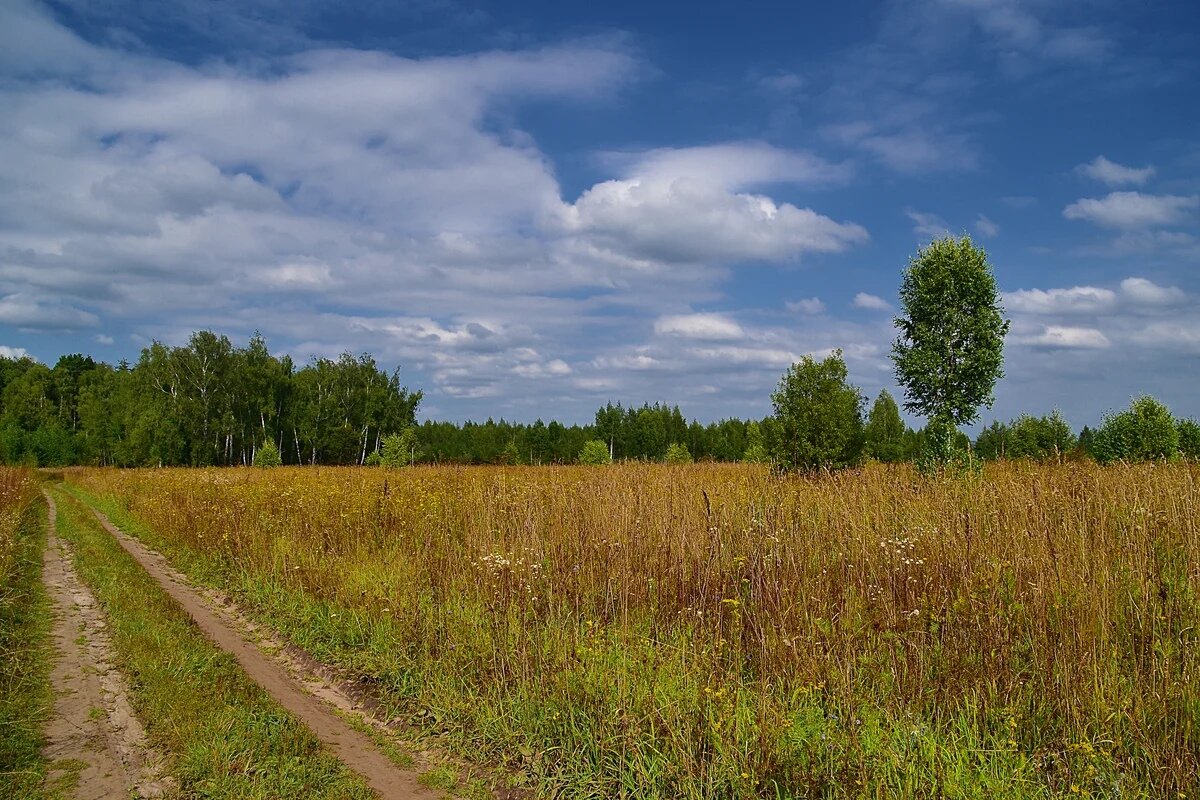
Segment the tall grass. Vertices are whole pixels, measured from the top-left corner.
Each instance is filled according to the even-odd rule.
[[[762,468],[742,465],[633,465],[605,468],[461,468],[87,472],[72,478],[90,492],[113,497],[161,537],[159,544],[243,595],[299,641],[374,678],[389,703],[476,756],[504,760],[544,789],[595,797],[768,797],[913,795],[1034,797],[1064,795],[1175,797],[1200,790],[1200,659],[1197,655],[1200,574],[1199,469],[1194,465],[1099,467],[1089,464],[1047,466],[992,464],[980,479],[927,483],[907,468],[882,466],[816,478],[775,478]]]
[[[50,622],[47,597],[40,584],[41,555],[44,538],[44,517],[36,486],[29,471],[0,467],[0,797],[33,797],[42,782],[47,763],[41,755],[43,722],[52,699],[48,683],[50,667],[48,645]]]

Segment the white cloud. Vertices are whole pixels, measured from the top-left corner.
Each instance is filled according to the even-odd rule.
[[[1134,185],[1141,186],[1155,174],[1155,168],[1151,166],[1138,168],[1125,166],[1109,160],[1105,156],[1101,155],[1090,162],[1079,166],[1075,169],[1083,175],[1111,186]]]
[[[852,304],[855,308],[879,311],[890,311],[891,307],[889,303],[880,297],[866,293],[860,292],[854,296]]]
[[[690,354],[701,360],[735,364],[755,364],[760,366],[777,368],[789,366],[800,359],[802,354],[779,348],[756,346],[719,346],[706,348],[692,348]]]
[[[1079,286],[1070,288],[1057,288],[1046,290],[1037,289],[1021,290],[1003,293],[1003,304],[1008,311],[1013,313],[1050,314],[1096,313],[1108,310],[1116,305],[1117,293],[1109,289],[1089,286]]]
[[[586,237],[601,248],[635,257],[671,262],[740,261],[789,261],[807,252],[840,252],[869,238],[865,228],[853,223],[836,221],[809,209],[774,201],[764,195],[734,192],[700,174],[672,178],[651,176],[602,182],[585,191],[573,205],[563,207],[562,230],[573,235]]]
[[[789,301],[785,303],[785,308],[790,312],[808,315],[816,315],[824,313],[826,306],[817,296],[810,298],[805,298],[795,301]]]
[[[974,224],[975,230],[982,236],[989,238],[996,237],[1000,231],[1000,226],[981,213],[977,218]]]
[[[114,345],[114,341],[113,337],[106,334],[98,334],[93,337],[93,340],[99,344],[106,346]]]
[[[710,313],[698,313],[694,314],[665,316],[655,321],[654,332],[660,335],[677,336],[690,339],[713,340],[737,340],[745,337],[745,332],[739,324],[723,315]]]
[[[1026,343],[1044,347],[1074,349],[1093,349],[1108,348],[1111,344],[1109,340],[1100,330],[1093,328],[1051,325],[1045,327],[1039,334],[1025,338]]]
[[[1131,302],[1146,306],[1165,306],[1177,304],[1186,299],[1186,294],[1177,287],[1166,287],[1160,286],[1147,279],[1138,277],[1130,277],[1121,282],[1120,287],[1122,295]]]
[[[0,345],[0,358],[5,358],[14,360],[18,360],[24,358],[33,358],[24,347],[12,347],[4,345]]]
[[[1200,208],[1200,196],[1151,195],[1131,191],[1127,192],[1113,192],[1102,198],[1083,198],[1067,206],[1062,215],[1068,219],[1086,220],[1105,227],[1126,228],[1137,228],[1173,225],[1195,220],[1189,212]]]

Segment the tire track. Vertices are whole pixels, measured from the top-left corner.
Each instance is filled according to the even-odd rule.
[[[368,736],[352,727],[323,702],[309,693],[282,666],[237,631],[236,625],[222,613],[211,608],[196,590],[182,580],[164,557],[123,532],[97,509],[91,508],[103,527],[189,615],[207,637],[223,650],[234,656],[248,676],[298,719],[338,758],[351,769],[363,777],[383,800],[431,800],[444,796],[419,784],[416,773],[398,766],[379,750]]]
[[[57,511],[53,499],[45,492],[48,505],[48,540],[43,555],[43,580],[53,605],[52,640],[57,656],[50,678],[55,697],[53,714],[45,729],[46,743],[43,752],[51,762],[46,781],[48,791],[60,791],[72,785],[71,796],[77,800],[88,800],[118,797],[162,797],[170,783],[159,778],[162,759],[147,746],[143,728],[131,709],[125,679],[115,667],[104,614],[74,569],[68,545],[57,537]]]

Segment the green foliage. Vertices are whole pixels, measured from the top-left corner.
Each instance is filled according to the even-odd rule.
[[[1179,445],[1179,451],[1182,457],[1192,460],[1200,460],[1200,424],[1193,420],[1187,419],[1180,419],[1177,424]]]
[[[1180,431],[1167,407],[1152,397],[1145,395],[1134,400],[1129,409],[1106,417],[1102,426],[1094,435],[1092,447],[1095,459],[1106,464],[1118,461],[1133,462],[1174,459],[1180,455]]]
[[[602,441],[598,439],[594,439],[586,441],[578,456],[578,463],[585,465],[603,465],[611,463],[612,459],[607,445]]]
[[[918,469],[923,475],[962,474],[977,472],[982,464],[971,455],[969,439],[948,421],[935,419],[929,422],[924,431],[924,446],[915,462]]]
[[[693,463],[693,459],[686,445],[677,443],[672,443],[667,448],[664,460],[669,464],[689,464]]]
[[[276,467],[281,466],[282,462],[281,455],[278,448],[273,441],[268,439],[256,449],[253,462],[255,467]]]
[[[757,422],[752,422],[747,425],[746,446],[742,456],[741,461],[745,463],[769,463],[770,457],[762,427]]]
[[[364,460],[364,466],[371,467],[377,467],[383,465],[382,454],[378,451],[371,451]]]
[[[953,436],[948,429],[975,421],[980,407],[992,405],[995,382],[1002,376],[1003,341],[1009,327],[999,303],[999,291],[986,253],[965,236],[940,238],[919,251],[906,268],[900,294],[903,315],[894,320],[900,332],[891,349],[898,382],[905,388],[905,408],[936,423],[937,435],[929,437],[929,459],[953,458]]]
[[[898,406],[890,393],[886,389],[881,391],[871,408],[865,430],[865,452],[871,457],[884,463],[895,463],[904,459],[904,438],[906,427],[900,415]]]
[[[1039,417],[1024,414],[1012,421],[1008,425],[995,421],[981,432],[977,440],[975,450],[979,457],[988,460],[1003,458],[1043,460],[1058,460],[1075,450],[1078,442],[1072,430],[1059,411],[1055,410],[1050,415]]]
[[[839,350],[820,362],[807,355],[784,374],[772,398],[781,435],[774,454],[774,461],[784,469],[809,471],[825,468],[844,468],[861,463],[863,443],[862,396],[858,389],[847,382],[847,367]]]
[[[506,444],[498,459],[498,463],[513,465],[522,463],[521,452],[514,438]]]
[[[380,465],[395,468],[409,465],[415,462],[420,456],[420,452],[417,446],[416,432],[414,427],[408,426],[398,433],[385,436],[382,441],[382,447],[380,453]]]

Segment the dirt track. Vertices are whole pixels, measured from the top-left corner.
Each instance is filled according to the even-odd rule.
[[[185,583],[163,558],[120,530],[102,512],[92,509],[102,525],[121,545],[186,611],[201,629],[215,644],[235,657],[252,680],[259,684],[282,706],[309,728],[331,752],[351,769],[362,776],[381,798],[388,800],[425,800],[444,796],[419,784],[415,773],[401,768],[379,751],[369,737],[350,726],[333,709],[311,694],[279,663],[265,654],[252,642],[239,633],[231,620],[205,602],[197,591]]]
[[[161,797],[167,784],[156,777],[161,760],[147,747],[141,725],[132,712],[123,676],[115,669],[103,612],[73,569],[68,546],[56,536],[56,508],[53,500],[46,494],[49,507],[48,540],[43,556],[43,579],[52,602],[54,618],[52,641],[57,655],[51,678],[55,698],[53,715],[47,725],[45,754],[51,761],[46,788],[62,790],[74,783],[69,795],[80,800],[127,797]]]

